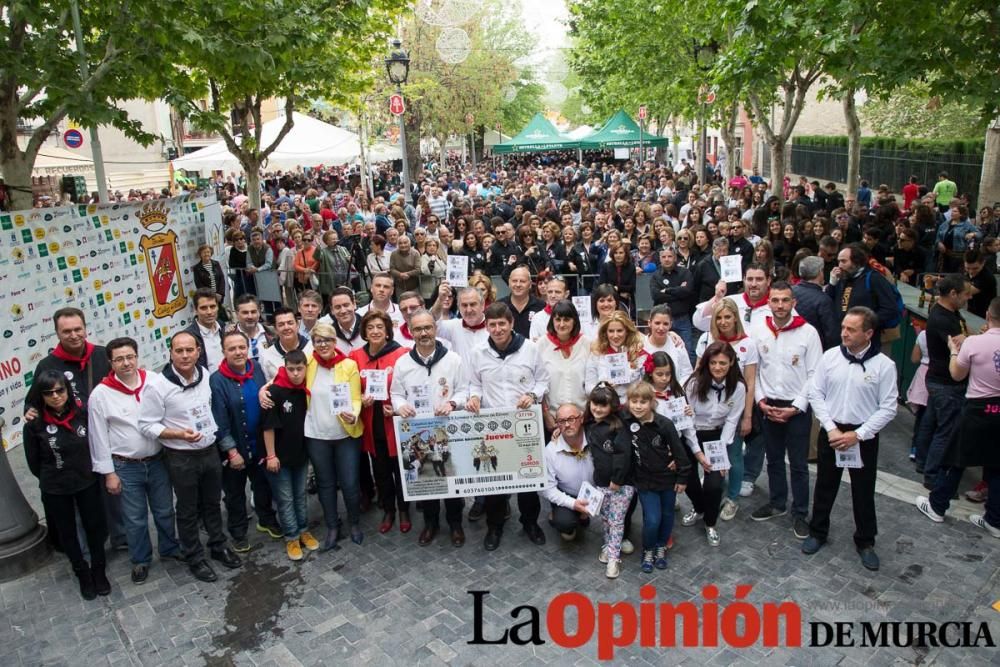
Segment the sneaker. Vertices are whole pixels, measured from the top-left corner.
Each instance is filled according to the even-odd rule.
[[[765,504],[757,509],[751,514],[751,518],[755,521],[764,521],[778,517],[787,514],[787,509],[778,509],[769,504]]]
[[[568,533],[564,533],[560,532],[559,534],[563,541],[570,542],[575,541],[577,533],[576,529],[575,529]]]
[[[796,538],[803,540],[809,537],[809,529],[808,522],[802,517],[796,516],[793,521],[793,532]]]
[[[620,571],[620,561],[616,559],[608,560],[605,573],[607,578],[611,579],[615,579],[619,577]]]
[[[690,526],[694,525],[697,521],[702,519],[704,514],[696,512],[693,508],[683,516],[680,523],[684,526]]]
[[[720,512],[720,518],[724,521],[730,521],[735,517],[739,509],[739,504],[735,501],[727,497],[723,502]]]
[[[804,541],[801,548],[802,552],[807,555],[812,555],[818,552],[822,548],[823,544],[820,540],[812,536],[808,536]]]
[[[309,551],[317,551],[320,547],[318,540],[307,531],[300,534],[299,541],[302,547]]]
[[[995,527],[986,522],[984,516],[979,514],[970,514],[968,518],[971,523],[987,531],[992,537],[1000,539],[1000,527]]]
[[[239,553],[246,553],[251,550],[251,546],[246,536],[241,538],[233,538],[231,541],[231,545],[233,550]]]
[[[255,529],[259,532],[267,535],[273,539],[277,540],[283,538],[283,534],[278,526],[259,523],[258,522]]]
[[[622,541],[620,550],[621,554],[628,555],[634,553],[635,549],[633,543],[629,539],[625,538]]]
[[[987,500],[988,494],[988,488],[985,481],[980,481],[972,490],[968,491],[964,494],[966,499],[974,503],[983,503]]]
[[[754,483],[747,481],[742,482],[739,495],[742,497],[748,497],[752,495],[754,490]]]
[[[607,552],[607,546],[603,545],[600,552],[598,559],[600,563],[606,564],[610,561]]]
[[[652,573],[654,568],[654,554],[652,550],[644,550],[642,559],[641,564],[641,568],[642,572],[647,573]]]
[[[660,569],[662,570],[667,568],[667,557],[666,559],[667,548],[665,547],[657,547],[654,554],[654,565],[656,569]]]
[[[916,459],[916,447],[911,447],[909,455],[909,460],[911,461],[915,461]]]
[[[721,539],[719,534],[715,527],[706,527],[706,534],[709,546],[713,547],[717,547],[720,545]]]
[[[301,561],[303,558],[302,548],[299,540],[292,539],[286,542],[286,552],[289,559],[293,561]]]
[[[933,521],[937,523],[942,523],[946,518],[942,515],[937,514],[931,506],[928,497],[924,496],[917,496],[915,502],[917,508],[924,514]]]

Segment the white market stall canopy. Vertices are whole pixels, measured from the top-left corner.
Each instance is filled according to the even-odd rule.
[[[360,156],[360,144],[358,136],[351,132],[297,112],[293,112],[294,123],[291,129],[268,158],[265,168],[286,170],[298,167],[314,167],[320,165],[338,165],[352,162]],[[216,169],[229,170],[242,169],[238,159],[230,153],[223,140],[172,161],[175,168],[195,171]],[[284,124],[284,117],[279,117],[262,125],[261,144],[265,148],[274,141]]]
[[[580,140],[588,136],[593,133],[593,128],[589,125],[583,125],[573,130],[565,133],[566,136],[574,140]]]

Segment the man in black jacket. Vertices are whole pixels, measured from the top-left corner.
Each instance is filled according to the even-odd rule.
[[[213,371],[217,369],[223,358],[222,347],[222,338],[223,330],[218,322],[219,302],[217,295],[209,288],[199,288],[194,294],[195,319],[184,331],[194,336],[199,345],[200,351],[198,365]]]
[[[858,306],[865,306],[875,311],[878,317],[878,324],[872,344],[878,346],[879,334],[886,328],[888,322],[899,320],[900,313],[896,312],[896,297],[888,280],[868,265],[868,255],[863,246],[859,244],[850,244],[841,250],[838,256],[838,268],[831,273],[832,298],[839,321],[843,319],[849,309]]]
[[[719,263],[719,258],[729,253],[729,243],[726,238],[721,237],[714,240],[712,244],[712,255],[704,258],[697,264],[693,272],[694,285],[693,290],[696,303],[702,303],[711,299],[715,293],[716,286],[721,277],[721,267]],[[727,288],[727,294],[737,294],[741,288],[741,283],[728,283]]]
[[[819,332],[824,351],[840,344],[839,322],[841,318],[836,313],[831,298],[826,294],[823,271],[824,263],[820,257],[810,256],[804,258],[799,266],[800,283],[792,287],[796,302],[796,311]]]
[[[694,343],[692,334],[691,313],[693,307],[694,287],[694,279],[690,271],[683,267],[676,266],[676,254],[674,248],[666,247],[659,252],[660,266],[653,274],[650,281],[650,291],[654,305],[666,304],[670,306],[673,322],[673,329],[681,336],[688,350],[694,350]]]

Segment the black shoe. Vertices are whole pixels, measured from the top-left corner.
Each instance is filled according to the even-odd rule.
[[[251,551],[251,545],[246,537],[242,537],[240,538],[232,538],[230,542],[232,550],[238,553],[247,553]]]
[[[501,539],[501,531],[490,527],[484,539],[484,547],[486,551],[494,551],[499,547]]]
[[[483,503],[475,502],[471,508],[468,515],[468,520],[472,522],[479,520],[484,515],[485,509]]]
[[[546,542],[546,538],[541,528],[536,524],[532,524],[524,527],[525,533],[532,542],[537,545],[544,545]]]
[[[73,570],[79,581],[80,593],[84,600],[94,600],[97,596],[94,580],[90,568],[85,565],[78,569]]]
[[[149,566],[144,564],[134,565],[131,574],[131,580],[133,584],[140,585],[147,581],[148,577]]]
[[[421,546],[426,546],[432,543],[437,534],[439,529],[438,526],[426,526],[421,532],[418,539],[418,544]]]
[[[796,538],[803,540],[809,537],[809,526],[804,517],[796,516],[793,520],[793,532]]]
[[[801,549],[804,554],[808,555],[812,555],[818,552],[823,545],[823,542],[812,536],[808,536],[803,542]]]
[[[462,528],[454,528],[451,532],[451,542],[453,546],[457,548],[462,547],[465,543],[466,538],[464,532]]]
[[[780,510],[768,504],[767,504],[760,507],[751,514],[751,519],[755,521],[766,521],[787,514],[787,508]]]
[[[96,593],[101,596],[106,596],[110,594],[112,588],[111,584],[106,575],[105,566],[101,565],[102,566],[93,566],[91,569],[93,579]]]
[[[218,578],[216,573],[206,560],[203,559],[189,564],[189,568],[194,577],[199,580],[205,582],[215,582]]]
[[[230,569],[236,569],[242,567],[242,561],[238,555],[228,548],[223,548],[223,549],[211,552],[211,558],[221,563],[226,567]]]
[[[874,547],[870,547],[859,548],[858,553],[862,563],[865,568],[871,571],[878,571],[880,567],[879,559],[873,548]]]

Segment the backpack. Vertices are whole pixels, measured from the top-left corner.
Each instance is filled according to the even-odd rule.
[[[883,330],[882,339],[884,343],[899,338],[899,328],[905,308],[901,294],[898,289],[895,278],[888,269],[874,259],[869,259],[868,264],[870,270],[865,274],[865,286],[871,296],[876,309],[878,308],[877,296],[871,289],[871,274],[876,271],[886,279],[890,286],[894,296],[896,306],[894,310],[896,316],[888,322],[882,322]],[[895,329],[894,333],[889,331]]]

